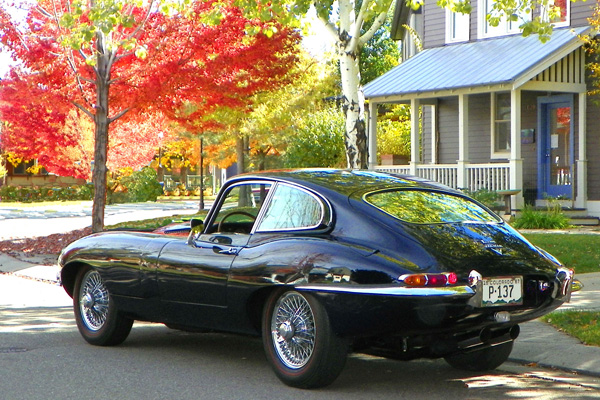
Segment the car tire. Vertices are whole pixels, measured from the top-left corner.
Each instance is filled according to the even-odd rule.
[[[99,273],[90,267],[86,267],[79,271],[76,278],[73,296],[74,312],[77,325],[82,336],[90,344],[101,346],[109,346],[121,344],[128,336],[132,328],[133,320],[122,315],[116,307]]]
[[[463,370],[472,371],[487,371],[495,369],[507,360],[513,348],[514,341],[509,342],[479,350],[463,353],[456,353],[445,357],[445,359],[452,367]]]
[[[340,374],[345,364],[348,350],[347,342],[334,334],[326,310],[312,295],[290,290],[278,291],[271,296],[264,307],[262,326],[263,343],[266,355],[276,374],[281,381],[290,386],[305,389],[323,387],[332,383]]]

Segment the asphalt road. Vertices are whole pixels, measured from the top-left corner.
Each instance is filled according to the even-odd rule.
[[[64,233],[91,226],[92,202],[82,202],[77,204],[65,204],[57,203],[43,206],[29,205],[0,204],[0,240],[31,237],[44,236],[56,233]],[[140,203],[109,205],[105,210],[105,226],[124,222],[182,214],[194,214],[198,209],[196,202],[182,201],[181,202],[159,203]]]
[[[442,360],[424,360],[400,362],[361,355],[351,355],[342,374],[331,386],[321,390],[307,391],[290,388],[280,383],[271,370],[264,356],[260,339],[256,338],[214,333],[203,334],[175,331],[158,324],[136,323],[129,338],[119,347],[97,347],[89,345],[81,338],[75,325],[70,298],[57,286],[11,275],[0,275],[0,399],[31,400],[98,398],[127,400],[180,399],[394,399],[596,399],[600,397],[600,384],[597,379],[538,368],[505,363],[500,370],[485,374],[467,373],[453,369]]]

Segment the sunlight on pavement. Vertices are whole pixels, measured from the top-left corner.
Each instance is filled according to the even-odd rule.
[[[557,399],[597,399],[599,395],[598,390],[592,386],[588,387],[579,383],[575,377],[570,378],[563,373],[562,374],[543,371],[537,371],[518,375],[484,375],[468,378],[459,379],[456,381],[462,381],[470,389],[476,389],[479,396],[486,391],[500,391],[504,394],[505,398],[514,399],[547,399],[552,400]]]
[[[59,307],[51,308],[47,307],[31,308],[12,308],[0,306],[0,333],[50,332],[49,331],[55,332],[60,331],[72,330],[76,329],[76,325],[71,307]]]

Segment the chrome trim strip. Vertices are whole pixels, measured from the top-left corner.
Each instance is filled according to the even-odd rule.
[[[381,286],[356,286],[340,285],[318,284],[312,285],[300,285],[295,288],[299,290],[338,293],[395,296],[399,297],[412,296],[426,297],[429,296],[462,296],[469,297],[475,294],[475,290],[468,286],[440,287],[429,287],[431,288],[419,287]]]

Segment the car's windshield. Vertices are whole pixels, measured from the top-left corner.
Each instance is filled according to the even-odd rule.
[[[389,190],[365,194],[365,201],[370,204],[403,221],[419,224],[427,224],[469,222],[497,223],[501,221],[498,217],[467,198],[442,192],[418,190]]]

